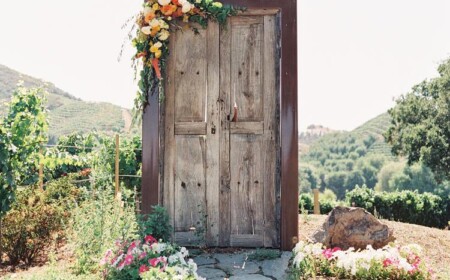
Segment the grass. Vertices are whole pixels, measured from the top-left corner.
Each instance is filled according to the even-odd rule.
[[[278,250],[272,249],[258,248],[251,254],[248,257],[249,260],[256,261],[271,260],[279,258],[281,256],[281,252]]]

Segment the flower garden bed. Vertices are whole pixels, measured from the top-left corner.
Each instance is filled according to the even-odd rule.
[[[420,246],[415,244],[406,246],[401,246],[389,245],[379,249],[373,249],[370,245],[364,250],[356,250],[352,248],[344,251],[339,248],[325,248],[321,243],[308,243],[300,241],[293,250],[294,258],[292,266],[292,273],[296,279],[307,279],[314,278],[318,276],[329,277],[335,277],[339,279],[434,279],[434,274],[432,270],[428,269],[421,257],[422,250]]]

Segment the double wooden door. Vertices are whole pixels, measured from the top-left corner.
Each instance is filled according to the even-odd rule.
[[[226,27],[220,27],[211,21],[207,29],[198,28],[199,35],[190,30],[178,31],[170,38],[171,54],[168,65],[164,114],[164,131],[162,143],[164,150],[164,162],[161,180],[163,184],[163,202],[170,214],[174,230],[173,237],[175,242],[184,245],[195,245],[204,242],[210,246],[261,247],[279,247],[279,202],[279,170],[278,165],[279,153],[279,52],[278,21],[276,12],[251,10],[246,13],[229,19]]]

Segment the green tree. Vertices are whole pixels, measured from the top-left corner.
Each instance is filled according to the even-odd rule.
[[[402,174],[405,166],[407,164],[403,161],[391,161],[393,162],[389,162],[382,167],[377,176],[378,181],[375,187],[376,192],[377,191],[387,191],[389,192],[397,190],[396,189],[394,185],[392,189],[390,184],[391,180],[394,176],[398,176],[398,174]]]
[[[395,107],[388,111],[392,118],[391,125],[385,135],[386,139],[392,146],[392,152],[397,155],[406,155],[409,164],[421,161],[433,171],[439,181],[446,179],[450,179],[450,69],[450,58],[438,67],[439,77],[425,81],[413,87],[412,91],[399,98]]]
[[[0,217],[4,215],[10,208],[11,204],[14,200],[16,187],[21,184],[28,183],[36,180],[40,145],[47,141],[46,134],[48,126],[45,111],[45,101],[43,89],[29,89],[19,86],[13,94],[9,106],[9,112],[0,123]]]

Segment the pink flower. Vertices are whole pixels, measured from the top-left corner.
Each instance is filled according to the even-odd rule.
[[[148,267],[145,265],[141,265],[139,269],[139,274],[141,274],[147,271],[149,271],[149,267]]]
[[[157,241],[153,236],[149,235],[146,235],[144,239],[146,243],[151,244],[156,243]]]
[[[149,260],[149,264],[153,267],[156,267],[160,261],[159,262],[159,258],[154,258]]]
[[[127,251],[128,254],[131,254],[134,249],[138,246],[140,245],[140,241],[138,239],[137,241],[133,241],[130,245]]]
[[[160,256],[162,257],[154,258],[149,260],[149,264],[153,267],[155,267],[160,263],[161,263],[165,266],[167,262],[167,259],[168,258]]]
[[[383,266],[385,267],[393,265],[396,265],[400,262],[397,259],[387,258],[383,261]]]
[[[339,247],[336,247],[332,249],[325,249],[322,253],[327,259],[331,259],[333,255],[333,253],[334,253],[341,250]]]
[[[101,266],[105,265],[112,254],[112,250],[109,249],[105,254],[104,258],[100,261],[100,265],[103,265]]]
[[[146,252],[142,252],[139,256],[139,258],[138,256],[139,260],[141,260],[145,258],[147,254]]]
[[[129,254],[127,255],[126,256],[124,262],[125,266],[131,265],[131,264],[133,261],[133,255]]]
[[[125,265],[125,261],[123,261],[119,263],[117,267],[117,268],[119,271],[123,269]]]

